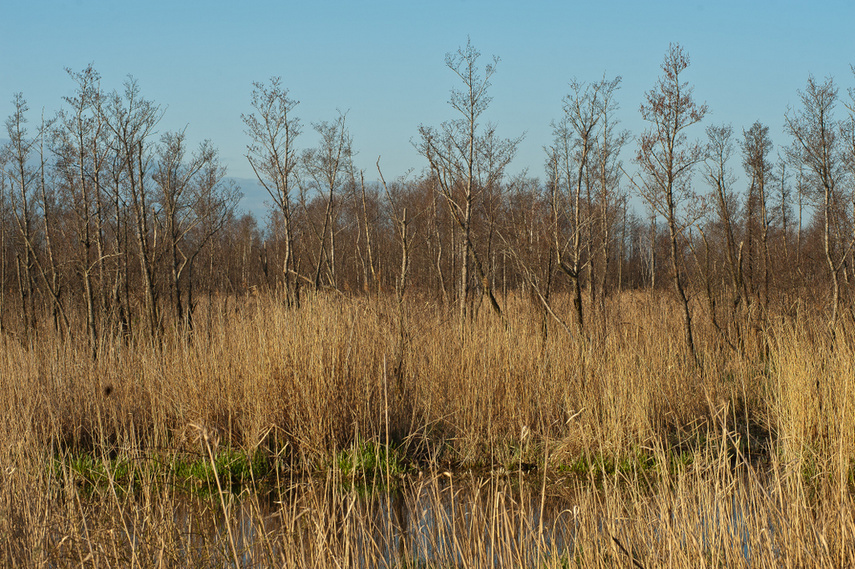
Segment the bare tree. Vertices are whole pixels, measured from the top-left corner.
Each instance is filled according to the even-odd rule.
[[[590,200],[583,201],[583,186],[589,180],[589,160],[594,147],[595,129],[602,115],[601,110],[602,104],[599,85],[587,85],[573,80],[571,84],[572,93],[564,98],[564,115],[561,121],[553,124],[554,141],[548,152],[547,170],[550,181],[550,188],[554,244],[559,268],[570,278],[577,333],[584,338],[584,317],[581,288],[581,275],[583,268],[592,261],[583,262],[584,238],[588,228],[592,222],[588,214],[590,210]]]
[[[575,80],[571,84],[571,93],[564,98],[564,115],[560,121],[553,123],[553,143],[547,150],[549,156],[547,161],[554,246],[557,255],[558,267],[570,278],[577,332],[584,337],[584,318],[581,294],[581,274],[584,267],[588,269],[587,284],[592,308],[596,297],[597,280],[595,267],[599,258],[602,275],[600,289],[605,289],[610,251],[611,231],[615,208],[620,200],[618,189],[621,172],[618,155],[629,134],[617,130],[613,114],[617,107],[614,97],[620,83],[620,78],[609,80],[604,79],[588,85]]]
[[[350,174],[352,167],[352,139],[346,125],[346,113],[339,112],[338,118],[333,122],[323,121],[312,125],[321,138],[319,147],[305,150],[302,161],[307,177],[307,184],[301,184],[301,201],[308,214],[309,192],[316,192],[315,196],[323,196],[324,204],[324,215],[319,232],[316,224],[312,223],[312,227],[319,241],[319,251],[317,256],[314,283],[316,289],[320,287],[322,266],[326,265],[328,282],[331,287],[338,289],[336,254],[336,237],[339,229],[337,221],[343,195],[346,190],[346,184],[354,178]]]
[[[209,141],[202,142],[197,152],[186,160],[185,131],[179,132],[167,132],[162,136],[155,160],[152,177],[156,184],[155,198],[159,205],[167,243],[172,303],[176,322],[182,324],[189,321],[190,306],[186,306],[182,300],[181,276],[190,258],[181,247],[185,236],[202,220],[197,216],[196,201],[203,197],[193,191],[197,184],[196,179],[204,169],[216,166],[209,174],[214,177],[211,185],[215,187],[225,174],[225,170],[216,164],[217,152]]]
[[[792,266],[790,237],[791,239],[792,208],[791,199],[792,189],[790,183],[790,175],[786,159],[778,153],[775,167],[776,171],[773,175],[777,188],[776,194],[778,199],[776,207],[780,221],[780,241],[781,249],[779,255],[783,263],[772,263],[772,270],[777,266],[779,270],[783,270],[786,274],[780,276],[789,282],[788,290],[793,290],[796,283],[795,279],[797,272]]]
[[[101,106],[104,96],[100,87],[100,76],[91,65],[79,73],[65,70],[78,86],[74,94],[63,99],[69,108],[61,112],[54,133],[54,143],[56,155],[56,167],[60,180],[60,188],[64,191],[66,202],[70,205],[74,221],[75,244],[79,244],[77,270],[83,281],[88,336],[93,359],[98,355],[98,333],[96,313],[96,293],[103,299],[103,294],[96,290],[106,286],[104,260],[102,193],[102,177],[108,150],[105,139],[106,129]],[[98,267],[98,284],[94,283],[93,272]]]
[[[372,235],[372,229],[378,224],[377,213],[377,192],[373,192],[366,188],[364,172],[351,169],[352,184],[355,188],[358,184],[360,191],[361,216],[357,222],[358,228],[356,247],[362,268],[363,291],[367,294],[373,290],[380,291],[380,283],[375,261],[375,250]],[[364,237],[365,241],[365,254],[363,255],[360,240]],[[379,173],[379,156],[377,166]],[[355,180],[358,173],[359,181]],[[369,209],[369,202],[373,206]],[[371,215],[368,213],[371,208]]]
[[[769,189],[772,183],[773,175],[772,170],[773,166],[769,158],[772,146],[768,127],[756,121],[748,131],[743,131],[744,139],[741,146],[745,171],[751,177],[747,198],[747,211],[746,222],[748,275],[751,280],[750,287],[754,289],[754,264],[755,254],[752,240],[756,225],[759,229],[763,262],[762,283],[762,307],[765,312],[768,308],[770,262],[768,238],[770,222],[768,209],[769,203]]]
[[[4,152],[7,164],[6,175],[16,189],[11,193],[12,209],[23,250],[23,262],[18,255],[18,280],[24,318],[25,334],[29,342],[33,340],[36,326],[35,297],[35,277],[39,275],[50,298],[55,327],[59,328],[62,324],[67,331],[69,322],[60,300],[60,285],[56,259],[53,250],[51,223],[54,200],[52,188],[49,195],[44,143],[52,124],[43,118],[35,137],[29,139],[26,127],[28,106],[22,94],[18,93],[13,100],[15,111],[6,121],[7,130],[10,140]],[[45,267],[39,256],[37,237],[44,242],[49,266]],[[37,234],[37,224],[39,199],[41,203],[44,234]],[[32,160],[37,160],[38,166],[32,167]]]
[[[118,161],[116,171],[118,187],[131,207],[134,231],[138,248],[140,268],[143,280],[147,328],[152,335],[158,335],[161,325],[158,303],[158,292],[155,279],[155,270],[152,201],[152,191],[147,183],[151,166],[150,144],[149,139],[162,115],[161,107],[141,97],[140,87],[132,77],[125,82],[123,95],[114,91],[105,107],[106,120],[112,135],[112,146]],[[126,287],[129,281],[125,278]]]
[[[732,158],[734,149],[733,128],[729,125],[707,127],[707,157],[704,174],[708,183],[714,191],[714,215],[711,223],[723,234],[724,252],[732,287],[730,307],[731,315],[736,313],[744,299],[744,281],[742,265],[742,242],[737,243],[737,235],[735,229],[738,206],[733,189],[735,177],[729,167],[729,162]]]
[[[459,114],[458,118],[444,123],[437,129],[423,125],[419,127],[420,141],[416,148],[428,160],[439,190],[449,207],[453,218],[460,232],[458,245],[461,255],[458,299],[462,323],[466,321],[471,300],[470,274],[473,263],[481,282],[483,294],[488,297],[494,311],[501,316],[502,311],[491,288],[482,260],[475,246],[473,236],[473,217],[485,190],[491,184],[499,183],[506,167],[515,154],[520,139],[499,139],[492,124],[482,128],[479,121],[492,100],[487,91],[500,58],[494,57],[482,72],[479,65],[480,52],[468,41],[466,46],[446,55],[445,64],[463,82],[463,88],[452,88],[449,104]]]
[[[247,158],[260,183],[270,195],[283,217],[285,252],[283,272],[286,301],[289,306],[299,306],[299,281],[297,277],[292,195],[296,171],[299,161],[294,140],[301,134],[300,120],[293,115],[298,102],[290,97],[287,89],[283,88],[279,77],[272,77],[268,84],[255,83],[251,99],[252,113],[241,115],[252,143],[247,146]]]
[[[19,235],[24,243],[23,258],[18,257],[19,289],[22,306],[22,312],[26,337],[31,341],[33,329],[35,325],[35,310],[34,299],[35,289],[33,273],[35,269],[35,257],[32,250],[34,214],[34,197],[37,173],[30,164],[31,154],[38,138],[29,138],[26,126],[28,121],[26,114],[29,108],[22,93],[16,93],[12,101],[14,108],[13,114],[7,118],[5,125],[9,141],[5,150],[6,160],[6,175],[12,184],[12,209],[18,228]]]
[[[56,199],[54,170],[49,167],[46,157],[45,142],[49,135],[54,121],[46,121],[43,111],[38,140],[38,186],[41,203],[44,246],[45,262],[39,262],[38,256],[31,243],[27,244],[30,248],[51,300],[51,311],[55,329],[59,331],[63,328],[67,331],[69,324],[61,301],[62,285],[57,257],[54,246],[55,240],[55,232],[59,215],[59,206]]]
[[[187,300],[184,316],[184,326],[186,330],[193,330],[193,315],[195,310],[194,291],[195,283],[194,272],[195,262],[201,252],[232,218],[236,207],[241,197],[241,193],[235,184],[224,180],[227,172],[225,167],[220,164],[217,152],[213,151],[190,182],[187,211],[182,229],[182,246],[179,250],[182,258],[176,277],[176,285],[180,280],[183,270],[187,272],[186,296]],[[200,148],[200,155],[207,153]]]
[[[614,240],[613,229],[625,201],[625,193],[620,186],[623,173],[619,155],[630,137],[628,131],[619,129],[619,122],[614,116],[619,107],[615,98],[621,82],[621,76],[610,80],[603,79],[598,83],[601,96],[601,118],[597,133],[592,157],[596,172],[595,181],[596,190],[595,199],[597,227],[599,243],[593,250],[599,253],[600,280],[599,287],[596,286],[596,279],[592,278],[591,287],[592,306],[596,289],[599,288],[599,296],[602,309],[608,290],[608,278]]]
[[[843,175],[840,130],[840,124],[833,114],[839,91],[830,77],[820,84],[811,76],[804,91],[799,91],[800,109],[789,109],[785,116],[785,128],[794,140],[786,151],[790,161],[804,172],[809,186],[809,197],[821,207],[823,223],[823,246],[826,264],[832,287],[832,312],[830,323],[832,331],[836,328],[839,315],[840,293],[839,272],[853,241],[848,244],[837,242],[833,235],[837,212],[846,203],[840,182]]]
[[[6,155],[5,148],[0,148],[0,334],[4,331],[5,327],[7,276],[7,249],[9,244],[7,235],[8,215],[8,194],[10,190],[9,181],[6,171]]]
[[[678,44],[671,44],[662,64],[663,75],[658,80],[656,86],[647,93],[640,109],[643,118],[650,123],[650,127],[640,136],[636,161],[641,170],[640,181],[634,184],[645,201],[660,215],[664,217],[669,230],[672,283],[683,312],[684,336],[687,347],[696,359],[696,354],[692,329],[692,319],[682,271],[683,262],[679,241],[692,222],[684,208],[696,198],[691,183],[692,168],[703,159],[702,145],[687,140],[686,129],[701,121],[707,112],[707,105],[694,102],[691,87],[682,79],[682,75],[689,65],[689,57]]]

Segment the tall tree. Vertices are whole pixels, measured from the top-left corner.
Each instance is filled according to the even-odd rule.
[[[621,189],[622,165],[619,157],[623,147],[630,138],[629,131],[619,129],[619,122],[615,116],[619,106],[616,100],[617,91],[620,87],[621,76],[610,80],[603,79],[598,83],[601,94],[601,117],[592,156],[596,174],[594,178],[595,195],[591,207],[595,208],[594,217],[596,221],[594,229],[596,234],[593,245],[592,262],[597,256],[600,275],[599,285],[596,278],[592,278],[591,291],[592,306],[598,288],[601,309],[608,291],[608,279],[614,241],[613,230],[625,199],[625,192]],[[594,266],[592,264],[592,276],[596,277]]]
[[[324,204],[324,214],[320,232],[314,222],[312,226],[319,241],[319,248],[314,279],[315,289],[320,287],[322,266],[326,265],[328,282],[331,287],[338,289],[336,253],[336,237],[339,229],[337,221],[343,195],[347,189],[355,189],[347,183],[355,178],[350,174],[352,169],[352,139],[346,124],[346,113],[340,113],[335,122],[324,121],[311,125],[321,138],[319,146],[305,151],[302,159],[308,184],[301,184],[301,200],[307,212],[308,193],[315,192],[315,196],[323,196]]]
[[[79,245],[76,262],[77,270],[83,281],[88,336],[93,358],[98,354],[98,339],[96,294],[103,298],[96,288],[105,286],[102,201],[102,177],[108,150],[105,139],[106,129],[102,110],[103,94],[100,87],[100,76],[90,64],[86,69],[78,73],[66,70],[77,86],[73,95],[63,98],[68,108],[61,112],[54,133],[54,143],[56,155],[56,168],[61,181],[60,185],[73,217],[74,243]],[[97,266],[99,270],[97,285],[93,277],[93,272]]]
[[[123,93],[113,92],[105,106],[106,120],[112,135],[112,147],[118,160],[116,178],[124,200],[131,205],[134,232],[137,243],[140,268],[143,280],[147,327],[152,336],[159,333],[161,325],[158,303],[159,295],[155,278],[154,237],[153,233],[152,190],[148,184],[151,166],[150,138],[162,115],[161,107],[142,97],[139,85],[132,77],[125,82]]]
[[[492,124],[482,128],[480,121],[491,101],[488,90],[500,58],[494,56],[491,63],[487,64],[482,71],[479,65],[480,52],[467,40],[467,45],[452,53],[446,54],[445,64],[462,82],[462,88],[452,88],[449,104],[458,114],[458,118],[443,123],[438,129],[423,125],[419,127],[420,139],[416,149],[428,160],[439,190],[449,207],[453,218],[459,230],[459,248],[461,255],[458,296],[461,322],[466,320],[471,300],[471,270],[473,263],[481,282],[483,294],[489,298],[493,310],[501,316],[502,312],[491,288],[484,265],[475,244],[473,233],[473,218],[488,183],[500,183],[506,167],[515,154],[520,139],[499,139]]]
[[[49,166],[46,156],[45,142],[49,135],[54,121],[46,121],[43,111],[39,132],[37,153],[38,163],[38,186],[42,212],[41,219],[44,230],[42,234],[44,242],[43,248],[45,258],[44,262],[40,262],[38,253],[34,249],[32,243],[28,244],[51,301],[51,310],[55,329],[60,330],[61,326],[67,330],[69,324],[61,300],[62,284],[59,273],[58,260],[55,250],[55,232],[57,228],[60,209],[56,199],[55,184],[56,178],[54,169]]]
[[[839,91],[830,77],[821,83],[811,76],[804,91],[799,91],[800,108],[788,110],[785,116],[785,128],[794,141],[787,150],[788,158],[797,168],[801,168],[807,178],[809,197],[821,208],[823,224],[823,246],[826,264],[832,287],[832,312],[830,323],[832,331],[836,328],[839,315],[840,293],[839,273],[849,248],[833,236],[837,213],[846,203],[841,182],[843,176],[840,131],[840,124],[834,113]]]
[[[180,231],[181,248],[179,249],[182,259],[175,278],[177,286],[186,269],[186,306],[184,310],[184,330],[193,330],[193,315],[195,310],[194,291],[196,283],[194,273],[195,262],[202,251],[233,217],[235,209],[242,195],[235,183],[224,179],[228,170],[220,162],[216,149],[209,153],[206,147],[210,147],[210,143],[204,143],[197,156],[202,155],[208,158],[190,181],[186,203],[187,211],[184,216]]]
[[[628,133],[618,130],[614,114],[617,107],[615,96],[622,80],[618,78],[587,84],[575,80],[570,84],[571,92],[564,99],[564,115],[560,121],[553,123],[553,144],[546,150],[549,154],[547,165],[551,201],[554,242],[559,268],[570,278],[577,332],[584,336],[584,323],[581,293],[581,272],[585,268],[589,269],[587,282],[591,308],[595,304],[597,286],[605,290],[611,246],[611,227],[620,197],[619,182],[622,174],[618,157],[620,150],[628,138]],[[601,278],[598,286],[596,267],[599,263]]]
[[[7,275],[7,230],[8,208],[8,178],[5,167],[6,155],[4,149],[0,148],[0,334],[5,330]]]
[[[842,129],[844,149],[844,154],[846,167],[851,182],[855,185],[855,86],[848,89],[849,99],[846,105],[848,112],[848,117],[844,120]],[[853,196],[852,229],[852,234],[854,240],[855,238],[855,196]],[[850,259],[851,263],[851,269],[855,274],[855,252],[852,252]],[[851,296],[850,300],[853,316],[855,316],[855,296]],[[854,77],[855,75],[855,64],[851,68]]]
[[[573,80],[571,84],[572,92],[564,98],[564,117],[553,125],[554,143],[547,150],[549,154],[547,165],[550,187],[554,244],[559,268],[570,278],[576,326],[579,335],[584,337],[584,317],[581,288],[582,269],[591,263],[590,257],[585,263],[583,256],[592,221],[590,217],[590,199],[585,199],[582,192],[587,186],[590,198],[590,159],[595,143],[595,129],[602,116],[602,102],[599,84],[588,85]]]
[[[640,182],[635,184],[644,200],[660,215],[664,217],[669,231],[671,276],[674,289],[683,312],[684,336],[686,345],[696,359],[691,313],[683,275],[683,258],[680,247],[680,238],[693,221],[684,209],[696,197],[691,185],[693,168],[703,157],[702,145],[687,140],[686,129],[700,122],[707,113],[707,105],[695,102],[692,87],[681,77],[691,61],[680,45],[671,43],[661,67],[663,74],[652,89],[647,93],[640,109],[642,117],[651,125],[640,135],[636,161],[640,168]]]
[[[16,221],[19,235],[23,243],[23,259],[18,258],[19,287],[25,332],[28,341],[32,340],[32,333],[35,326],[35,293],[34,274],[36,261],[33,248],[36,180],[38,173],[31,165],[31,155],[38,138],[29,138],[26,125],[28,121],[26,114],[29,108],[22,93],[16,93],[13,98],[14,111],[6,120],[6,129],[9,140],[4,153],[6,157],[6,175],[11,182],[12,211]]]
[[[152,178],[156,183],[155,198],[160,206],[160,212],[163,219],[170,270],[170,293],[176,322],[182,324],[189,321],[188,317],[190,309],[182,299],[181,277],[189,258],[182,248],[182,243],[186,235],[200,220],[196,216],[195,201],[200,198],[193,190],[200,172],[216,163],[217,151],[208,140],[201,143],[197,152],[187,159],[186,154],[185,131],[165,133],[162,137],[156,155]],[[215,171],[213,185],[218,184],[224,173]]]
[[[748,273],[751,288],[755,289],[754,279],[755,255],[753,240],[754,232],[759,229],[761,250],[763,262],[762,281],[762,306],[765,311],[768,307],[770,269],[769,265],[770,261],[768,241],[769,227],[769,190],[772,185],[773,173],[773,165],[769,157],[772,147],[768,126],[755,122],[749,130],[743,132],[742,152],[744,168],[750,180],[747,200],[746,233],[747,237]]]
[[[266,85],[259,82],[254,83],[251,98],[252,113],[241,115],[251,141],[247,148],[247,158],[256,176],[282,214],[285,251],[283,266],[283,273],[286,302],[291,306],[299,306],[299,281],[297,277],[292,192],[296,182],[295,177],[299,159],[294,142],[301,132],[300,120],[293,113],[298,103],[281,84],[281,78],[273,76]]]
[[[711,223],[723,236],[725,258],[732,286],[731,297],[731,313],[734,315],[743,301],[744,291],[744,282],[742,264],[742,242],[737,243],[736,218],[738,206],[733,187],[735,178],[729,166],[734,150],[733,129],[730,125],[712,126],[707,127],[707,157],[705,171],[705,176],[714,193],[714,212]]]

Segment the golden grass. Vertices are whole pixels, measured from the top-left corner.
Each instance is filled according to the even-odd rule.
[[[855,513],[851,493],[855,438],[855,352],[844,330],[832,337],[818,320],[784,321],[753,332],[742,354],[726,347],[698,313],[700,367],[682,349],[678,314],[666,295],[627,293],[609,301],[606,314],[591,315],[591,341],[581,342],[550,321],[544,337],[541,311],[520,297],[506,299],[506,327],[483,307],[462,330],[455,314],[422,299],[407,301],[402,320],[392,300],[323,296],[307,299],[301,310],[289,310],[273,296],[203,301],[192,337],[169,332],[161,344],[106,337],[95,362],[85,345],[45,331],[31,350],[7,336],[0,338],[0,399],[8,410],[0,421],[0,562],[9,566],[218,566],[233,563],[302,566],[421,566],[584,566],[588,567],[851,566],[855,561]],[[361,440],[390,445],[413,469],[404,478],[387,470],[356,485],[343,479],[335,457]],[[217,474],[216,450],[233,449],[264,458],[268,467],[241,495]],[[194,461],[211,464],[217,484],[200,495],[188,488],[181,466]],[[86,456],[96,480],[74,461]],[[561,543],[551,538],[559,530],[574,538]],[[113,466],[141,465],[131,476]],[[545,528],[541,513],[556,504]],[[398,345],[403,324],[407,343]],[[559,299],[556,310],[569,315]]]

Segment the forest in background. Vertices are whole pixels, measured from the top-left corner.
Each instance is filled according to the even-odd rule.
[[[639,108],[648,128],[636,134],[623,130],[617,118],[620,78],[572,83],[545,149],[543,178],[506,173],[520,139],[500,137],[496,125],[483,121],[498,57],[483,65],[481,55],[470,43],[445,57],[456,80],[450,95],[451,119],[437,126],[422,125],[413,141],[427,166],[421,173],[386,181],[378,158],[376,173],[356,170],[346,114],[307,126],[300,121],[298,104],[278,77],[254,85],[244,115],[249,163],[272,200],[273,213],[264,227],[253,216],[235,214],[240,195],[210,140],[190,149],[184,132],[158,132],[163,106],[147,98],[132,78],[120,90],[106,91],[95,68],[67,72],[75,88],[56,116],[34,118],[23,94],[15,94],[0,160],[0,330],[31,346],[44,328],[85,339],[96,358],[102,337],[159,338],[167,331],[190,333],[199,299],[276,291],[288,306],[298,307],[305,292],[332,291],[347,295],[415,295],[455,308],[463,321],[485,306],[500,318],[509,292],[521,291],[568,333],[587,338],[603,305],[608,297],[624,289],[670,288],[681,307],[684,344],[694,353],[692,313],[705,311],[723,342],[741,350],[743,326],[762,327],[769,315],[794,315],[804,301],[822,311],[832,328],[855,317],[853,246],[855,242],[855,91],[841,92],[834,79],[809,77],[795,108],[781,110],[788,139],[773,144],[766,124],[740,126],[707,124],[708,106],[698,101],[686,76],[690,60],[681,46],[672,44],[663,60],[661,73]],[[310,127],[319,136],[315,148],[301,147],[301,134]],[[569,295],[571,310],[557,311],[553,300],[559,292]]]

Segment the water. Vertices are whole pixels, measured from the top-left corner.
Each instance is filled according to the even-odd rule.
[[[493,566],[534,566],[546,551],[555,556],[571,557],[575,527],[574,491],[558,482],[543,486],[540,480],[528,480],[515,475],[500,477],[469,474],[412,477],[397,480],[392,487],[316,478],[293,481],[267,496],[249,493],[230,497],[228,524],[217,496],[207,499],[185,497],[174,506],[173,532],[182,536],[179,556],[201,559],[231,559],[229,529],[243,567],[288,563],[323,566],[326,560],[340,566],[369,567],[431,567],[435,564],[469,566],[474,559]]]
[[[694,483],[669,480],[650,486],[631,481],[582,479],[573,476],[544,479],[537,474],[438,473],[395,479],[391,485],[318,476],[295,477],[280,483],[277,490],[266,494],[246,491],[225,495],[226,512],[217,493],[204,497],[177,494],[143,508],[129,507],[124,543],[133,545],[141,565],[158,565],[159,550],[168,552],[167,565],[218,567],[233,565],[236,556],[241,567],[539,567],[565,567],[597,560],[609,566],[712,566],[763,566],[780,559],[783,552],[778,546],[786,512],[777,508],[756,477],[728,477],[726,485],[701,477]],[[169,547],[153,547],[154,536]]]

